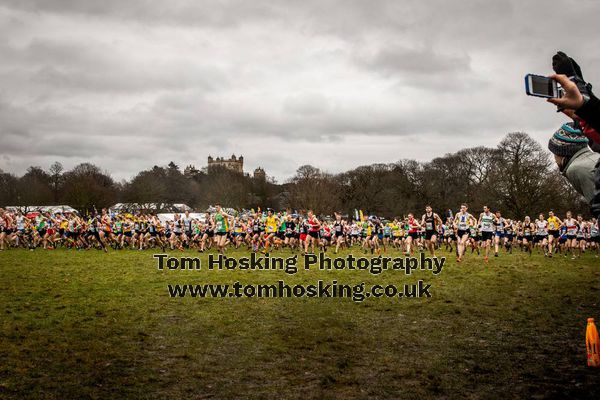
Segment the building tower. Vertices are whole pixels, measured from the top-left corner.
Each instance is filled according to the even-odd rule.
[[[222,157],[213,158],[212,156],[208,155],[208,167],[209,173],[212,168],[217,167],[222,167],[227,168],[235,172],[242,174],[243,172],[243,156],[237,157],[233,154],[229,159],[225,159]]]

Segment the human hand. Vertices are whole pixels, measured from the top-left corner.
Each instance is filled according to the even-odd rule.
[[[579,119],[575,113],[575,110],[571,109],[561,109],[560,112],[561,112],[574,121]]]
[[[548,77],[555,80],[560,84],[563,89],[564,93],[563,97],[559,98],[553,98],[547,99],[547,101],[564,109],[571,109],[576,110],[580,108],[584,103],[584,98],[578,88],[576,84],[570,80],[566,75],[559,75],[555,74]]]

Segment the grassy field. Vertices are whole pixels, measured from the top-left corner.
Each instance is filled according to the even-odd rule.
[[[97,399],[142,398],[289,398],[293,399],[412,398],[600,398],[600,369],[586,368],[585,336],[586,320],[590,315],[600,321],[600,259],[588,254],[576,260],[559,257],[550,260],[538,255],[504,254],[485,265],[478,256],[468,256],[466,262],[457,265],[451,256],[439,276],[424,271],[409,276],[394,270],[375,276],[363,271],[300,271],[292,276],[279,271],[158,271],[151,251],[37,251],[13,250],[0,252],[0,398]],[[412,283],[421,278],[432,284],[431,299],[368,299],[361,303],[339,298],[235,299],[169,298],[166,284],[251,282],[268,283],[282,279],[291,284],[335,279],[345,283]],[[230,256],[248,253],[229,251]],[[174,254],[198,255],[191,252]]]

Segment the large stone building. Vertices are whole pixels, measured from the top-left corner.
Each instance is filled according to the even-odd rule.
[[[232,170],[239,173],[243,173],[243,155],[238,158],[233,154],[230,159],[225,159],[222,157],[213,158],[210,154],[208,157],[208,170],[215,167],[224,167]]]
[[[259,167],[255,169],[253,175],[254,178],[260,180],[266,180],[266,174],[263,168]]]

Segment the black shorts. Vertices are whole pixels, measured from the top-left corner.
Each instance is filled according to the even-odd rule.
[[[557,230],[550,230],[549,229],[548,234],[551,236],[555,238],[559,238],[560,236],[559,231]]]
[[[215,232],[216,235],[221,236],[225,236],[229,233],[227,232]]]
[[[204,232],[208,237],[213,237],[214,235],[214,231],[210,230],[208,230]]]
[[[97,231],[88,231],[88,233],[86,235],[87,238],[92,237],[96,238],[99,242],[101,240],[100,237],[99,232]]]
[[[318,231],[310,231],[309,230],[308,235],[314,238],[318,239],[319,237],[320,236]]]
[[[458,229],[457,236],[458,238],[463,239],[461,238],[465,235],[470,236],[470,232],[471,231],[467,230]]]
[[[426,230],[425,233],[425,240],[431,240],[431,238],[435,235],[437,235],[437,232],[433,230]]]
[[[535,243],[541,242],[549,237],[546,235],[535,235],[533,241]]]
[[[408,235],[410,237],[414,240],[418,239],[419,235],[419,233],[417,232],[409,232]]]
[[[567,234],[567,236],[566,236],[568,240],[570,240],[577,239],[576,235],[571,235]]]
[[[481,234],[481,240],[484,241],[491,240],[494,238],[495,234],[493,231],[482,231]]]

